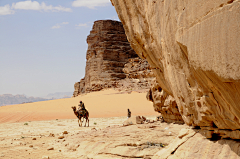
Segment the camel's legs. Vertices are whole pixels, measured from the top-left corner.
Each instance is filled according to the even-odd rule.
[[[85,123],[85,127],[86,127],[86,123],[88,123],[88,128],[89,126],[89,119],[88,118],[84,118],[86,119]]]
[[[82,128],[82,121],[80,117],[81,126]]]

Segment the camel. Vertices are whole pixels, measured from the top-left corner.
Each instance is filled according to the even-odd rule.
[[[88,120],[89,116],[89,112],[86,110],[85,116],[82,110],[76,110],[76,106],[72,106],[72,108],[74,112],[75,115],[77,116],[78,120],[79,127],[83,126],[82,125],[82,123],[84,121],[84,117],[86,119],[85,126],[86,128],[86,124],[88,121],[88,128],[89,126],[89,118]],[[83,121],[82,122],[81,120],[82,116],[83,117]],[[80,120],[80,124],[79,122]]]

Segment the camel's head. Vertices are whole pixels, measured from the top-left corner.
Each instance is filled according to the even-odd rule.
[[[76,106],[75,106],[70,107],[74,110],[72,111],[76,111]]]

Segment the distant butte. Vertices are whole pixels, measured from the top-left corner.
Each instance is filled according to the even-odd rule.
[[[86,63],[85,73],[85,77],[78,82],[76,82],[74,86],[75,90],[73,94],[74,97],[79,95],[79,94],[91,92],[95,91],[99,91],[106,88],[117,88],[120,90],[143,90],[147,91],[150,87],[151,81],[155,79],[151,70],[150,66],[146,60],[141,60],[131,47],[127,39],[122,23],[118,21],[106,20],[99,20],[94,22],[94,24],[89,36],[87,37],[88,49],[86,55],[87,62]]]

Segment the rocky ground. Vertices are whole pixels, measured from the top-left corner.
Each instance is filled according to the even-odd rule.
[[[90,119],[90,127],[78,127],[77,121],[76,119],[43,121],[34,121],[14,123],[5,123],[0,125],[0,158],[18,158],[16,159],[25,158],[29,158],[33,159],[38,158],[107,158],[143,158],[152,157],[155,153],[169,145],[177,136],[179,130],[187,127],[184,125],[170,124],[157,122],[153,123],[124,126],[122,124],[126,119],[126,117],[115,117],[111,118],[94,118]],[[155,115],[147,118],[150,119],[156,119]]]
[[[33,121],[14,123],[6,123],[0,124],[0,158],[7,159],[20,159],[24,158],[33,159],[39,158],[52,159],[74,159],[78,158],[89,159],[117,159],[123,158],[168,159],[207,159],[211,158],[218,159],[234,159],[239,158],[240,152],[240,142],[236,140],[230,140],[224,139],[220,140],[216,138],[211,140],[207,139],[199,133],[197,129],[192,129],[185,125],[163,123],[159,121],[152,122],[157,117],[148,115],[149,123],[145,122],[142,124],[135,124],[126,126],[122,125],[130,122],[126,122],[126,117],[98,118],[90,118],[90,127],[79,127],[76,119],[68,119],[45,121]]]

